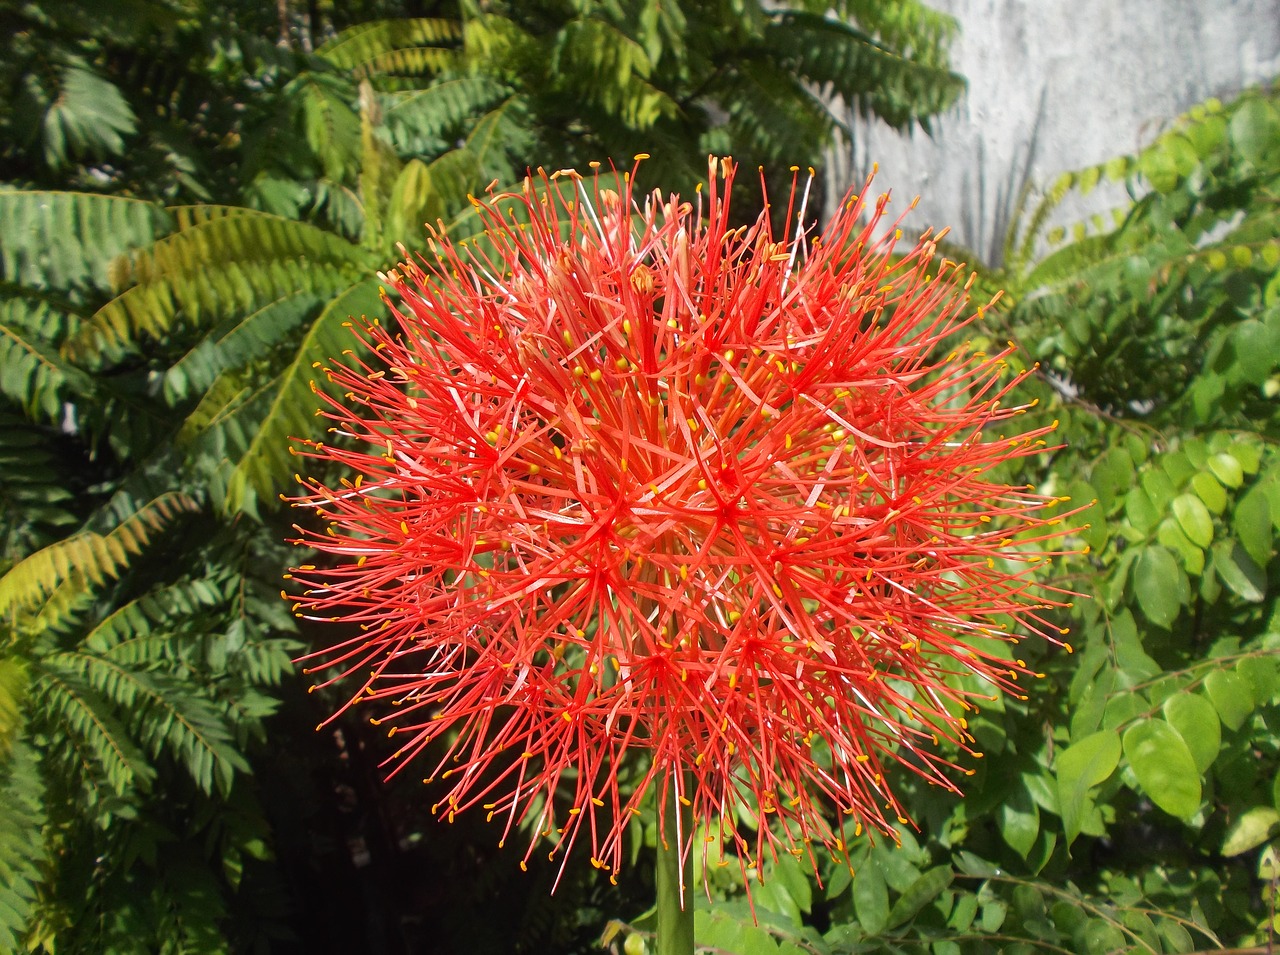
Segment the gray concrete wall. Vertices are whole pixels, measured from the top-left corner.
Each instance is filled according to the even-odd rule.
[[[877,190],[892,189],[893,207],[902,210],[913,195],[921,194],[920,205],[908,220],[909,234],[925,226],[952,226],[952,237],[990,264],[998,264],[1005,231],[1022,183],[1047,184],[1061,172],[1094,164],[1149,143],[1172,118],[1211,95],[1226,99],[1239,90],[1280,76],[1280,0],[930,0],[931,5],[958,18],[962,31],[952,47],[953,67],[969,80],[968,94],[952,111],[935,121],[933,139],[919,130],[905,137],[877,122],[850,116],[851,137],[834,150],[827,178],[828,202],[879,163]],[[1069,221],[1121,201],[1124,194],[1100,192],[1064,211]]]

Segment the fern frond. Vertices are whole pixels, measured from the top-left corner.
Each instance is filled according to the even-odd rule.
[[[833,121],[827,108],[796,82],[795,78],[783,68],[761,62],[750,70],[729,78],[717,93],[729,115],[728,126],[735,150],[749,149],[754,156],[780,164],[784,162],[790,164],[812,162],[816,157],[814,152],[826,139]]]
[[[462,63],[456,51],[430,47],[416,47],[391,50],[372,56],[354,70],[354,75],[363,79],[385,76],[417,76],[434,75],[458,68]]]
[[[561,31],[554,49],[551,68],[554,74],[584,78],[581,94],[621,120],[628,128],[646,130],[659,120],[677,115],[680,107],[669,96],[648,82],[654,68],[643,46],[611,23],[593,17],[573,21]]]
[[[521,145],[528,142],[528,134],[523,125],[526,114],[526,103],[522,96],[510,96],[477,120],[468,135],[465,144],[468,151],[475,157],[482,181],[497,179],[502,182],[511,182],[525,170],[513,167],[510,155],[518,152]]]
[[[216,501],[225,497],[227,473],[245,454],[274,396],[276,382],[268,377],[248,375],[237,371],[220,375],[184,421],[175,439],[176,445],[190,458],[202,457],[218,462],[218,472],[207,476],[211,498]]]
[[[75,576],[99,585],[118,576],[134,554],[138,554],[153,536],[179,515],[197,510],[198,506],[192,497],[179,492],[170,492],[155,499],[106,535],[85,531],[45,547],[19,562],[0,578],[0,615],[28,610],[40,603],[64,581]]]
[[[322,386],[323,380],[317,366],[350,347],[356,340],[343,325],[350,316],[374,312],[382,308],[379,282],[371,279],[353,286],[334,299],[317,318],[302,342],[294,360],[273,383],[275,397],[243,457],[236,465],[228,483],[226,507],[230,510],[254,510],[259,499],[273,500],[295,470],[289,441],[293,437],[309,437],[315,432],[313,409],[317,408],[314,390]]]
[[[914,53],[906,57],[899,45],[891,46],[847,22],[827,15],[796,11],[775,13],[765,31],[763,48],[775,54],[795,74],[814,84],[827,85],[866,115],[877,115],[895,128],[904,129],[918,116],[940,113],[956,101],[965,89],[964,79],[941,63],[933,62]]]
[[[296,99],[306,141],[313,154],[319,159],[325,175],[332,180],[342,182],[349,173],[359,168],[360,152],[360,118],[351,106],[354,90],[346,78],[313,72],[308,72],[297,77],[286,87],[285,94]]]
[[[67,476],[57,460],[48,434],[16,416],[0,412],[0,567],[5,567],[66,533],[64,529],[80,522],[71,510],[74,496],[67,487]]]
[[[42,123],[45,158],[51,167],[58,168],[72,158],[88,154],[95,156],[120,155],[125,147],[124,137],[133,133],[137,126],[137,119],[120,89],[79,57],[64,54],[62,62],[44,72],[53,82],[46,92],[51,98]]]
[[[126,663],[155,662],[156,658],[136,656],[133,652],[119,649],[161,630],[171,631],[190,618],[224,605],[228,597],[227,593],[207,580],[184,580],[149,592],[118,607],[102,620],[85,636],[82,645],[87,651]]]
[[[916,0],[843,0],[835,5],[837,12],[852,20],[864,31],[886,45],[896,49],[910,49],[913,59],[932,65],[946,65],[949,45],[959,32],[959,23],[954,17]],[[810,12],[824,13],[833,6],[828,3],[808,3]]]
[[[236,772],[249,772],[248,765],[233,744],[233,733],[222,714],[209,701],[194,693],[190,684],[172,680],[162,673],[135,669],[113,659],[81,651],[52,654],[42,664],[64,675],[74,673],[114,706],[129,714],[129,721],[141,742],[156,757],[165,747],[175,756],[203,793],[212,794],[215,787],[225,796],[229,792]]]
[[[205,220],[160,241],[130,260],[130,277],[136,284],[103,307],[63,346],[66,354],[81,363],[124,352],[141,335],[161,336],[171,328],[180,312],[193,321],[207,321],[258,308],[280,298],[306,292],[325,297],[349,285],[354,276],[367,271],[370,265],[360,247],[315,226],[264,213],[248,212]]]
[[[437,150],[443,145],[445,136],[470,118],[490,108],[499,100],[509,94],[509,90],[493,78],[484,76],[460,76],[441,81],[426,88],[391,94],[385,100],[383,121],[392,142],[401,154],[418,155]]]
[[[1126,178],[1134,167],[1135,161],[1128,157],[1120,157],[1119,161],[1115,160],[1079,171],[1063,173],[1050,184],[1023,225],[1021,208],[1016,214],[1006,242],[1006,266],[1015,276],[1027,268],[1045,244],[1052,246],[1061,242],[1062,236],[1044,232],[1052,215],[1071,194],[1084,184],[1089,184],[1080,190],[1083,195],[1091,190],[1100,177],[1116,180]]]
[[[1117,248],[1110,236],[1092,236],[1071,244],[1044,258],[1028,275],[1024,284],[1036,290],[1035,298],[1040,299],[1056,294],[1073,285],[1079,285],[1084,281],[1083,277],[1089,270],[1120,262],[1130,254]]]
[[[382,73],[418,75],[424,71],[443,69],[443,61],[425,54],[438,53],[443,57],[447,51],[441,48],[461,40],[462,28],[458,21],[427,18],[415,18],[372,21],[348,28],[316,50],[316,55],[338,68],[350,72],[359,77],[366,77]],[[403,60],[396,60],[395,54],[412,54]],[[419,53],[423,54],[420,59],[411,55]]]
[[[28,929],[39,886],[45,881],[42,869],[48,858],[42,830],[45,824],[44,788],[39,771],[39,757],[35,750],[23,743],[17,743],[0,763],[0,951],[15,952],[23,950],[22,940]]]
[[[101,804],[108,792],[118,797],[147,791],[155,777],[155,770],[123,724],[113,713],[111,704],[74,672],[41,661],[33,666],[33,694],[40,705],[42,721],[50,722],[56,735],[73,746],[76,760],[85,775],[83,782],[90,787],[91,803]]]
[[[157,204],[123,197],[71,192],[13,190],[0,187],[0,276],[7,281],[34,289],[111,291],[110,264],[128,252],[149,245],[174,227],[171,215]]]
[[[295,331],[320,304],[321,298],[311,292],[280,297],[243,316],[237,316],[213,332],[165,372],[164,389],[167,398],[174,403],[190,394],[205,392],[221,374],[229,370],[238,369],[275,351],[290,340]]]
[[[47,304],[38,300],[11,299],[0,301],[0,391],[24,409],[29,416],[57,424],[62,420],[64,402],[73,395],[84,396],[92,392],[93,384],[90,378],[80,370],[64,362],[54,347],[34,330],[59,326],[59,318]]]
[[[423,225],[448,217],[460,209],[465,196],[480,189],[483,175],[480,157],[468,147],[446,151],[429,164],[413,159],[404,166],[394,184],[388,205],[386,229],[387,236],[404,242],[411,247],[419,244],[424,233]]]
[[[0,761],[9,756],[25,717],[25,713],[22,704],[26,695],[28,680],[27,666],[21,658],[14,656],[2,656],[0,660]]]

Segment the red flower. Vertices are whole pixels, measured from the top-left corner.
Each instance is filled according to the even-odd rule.
[[[347,395],[326,410],[338,439],[303,452],[353,476],[332,487],[307,478],[296,506],[314,508],[329,526],[300,538],[335,564],[300,568],[299,616],[360,624],[360,634],[314,656],[360,683],[350,701],[375,710],[402,742],[394,772],[435,740],[446,754],[428,772],[451,787],[435,811],[448,817],[478,804],[509,830],[528,815],[561,852],[585,832],[596,867],[617,871],[625,827],[651,787],[672,788],[721,842],[735,845],[743,867],[777,844],[802,855],[814,840],[842,852],[840,813],[887,833],[906,816],[884,778],[893,763],[953,791],[939,741],[973,752],[963,713],[1028,672],[1004,645],[1027,633],[1058,639],[1041,612],[1061,604],[1030,576],[1065,530],[1044,511],[1058,502],[991,475],[1001,463],[1039,453],[1046,428],[1012,434],[1005,355],[970,350],[956,334],[983,313],[967,311],[966,280],[955,262],[936,266],[930,237],[896,258],[897,233],[875,240],[887,196],[868,208],[866,191],[845,205],[819,237],[773,235],[767,217],[738,230],[729,223],[731,163],[690,203],[653,194],[635,205],[630,175],[615,181],[622,194],[569,172],[479,204],[487,235],[464,252],[439,236],[422,264],[404,264],[386,278],[401,297],[394,328],[365,321],[372,365],[353,353],[324,371]],[[638,773],[620,786],[617,767],[636,756]],[[757,820],[753,832],[738,832],[737,809]]]

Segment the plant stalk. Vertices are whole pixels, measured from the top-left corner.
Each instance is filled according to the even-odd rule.
[[[694,955],[694,911],[692,887],[692,851],[682,865],[680,853],[681,841],[688,841],[692,818],[691,809],[679,803],[676,787],[671,785],[663,809],[663,820],[657,848],[656,886],[657,898],[657,920],[656,955]]]

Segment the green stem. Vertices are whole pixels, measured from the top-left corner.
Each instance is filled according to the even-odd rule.
[[[657,895],[657,922],[656,955],[694,955],[694,910],[692,888],[692,852],[681,865],[680,846],[682,840],[688,842],[692,821],[690,808],[679,804],[674,785],[670,789],[663,811],[663,821],[657,849],[656,887]]]

